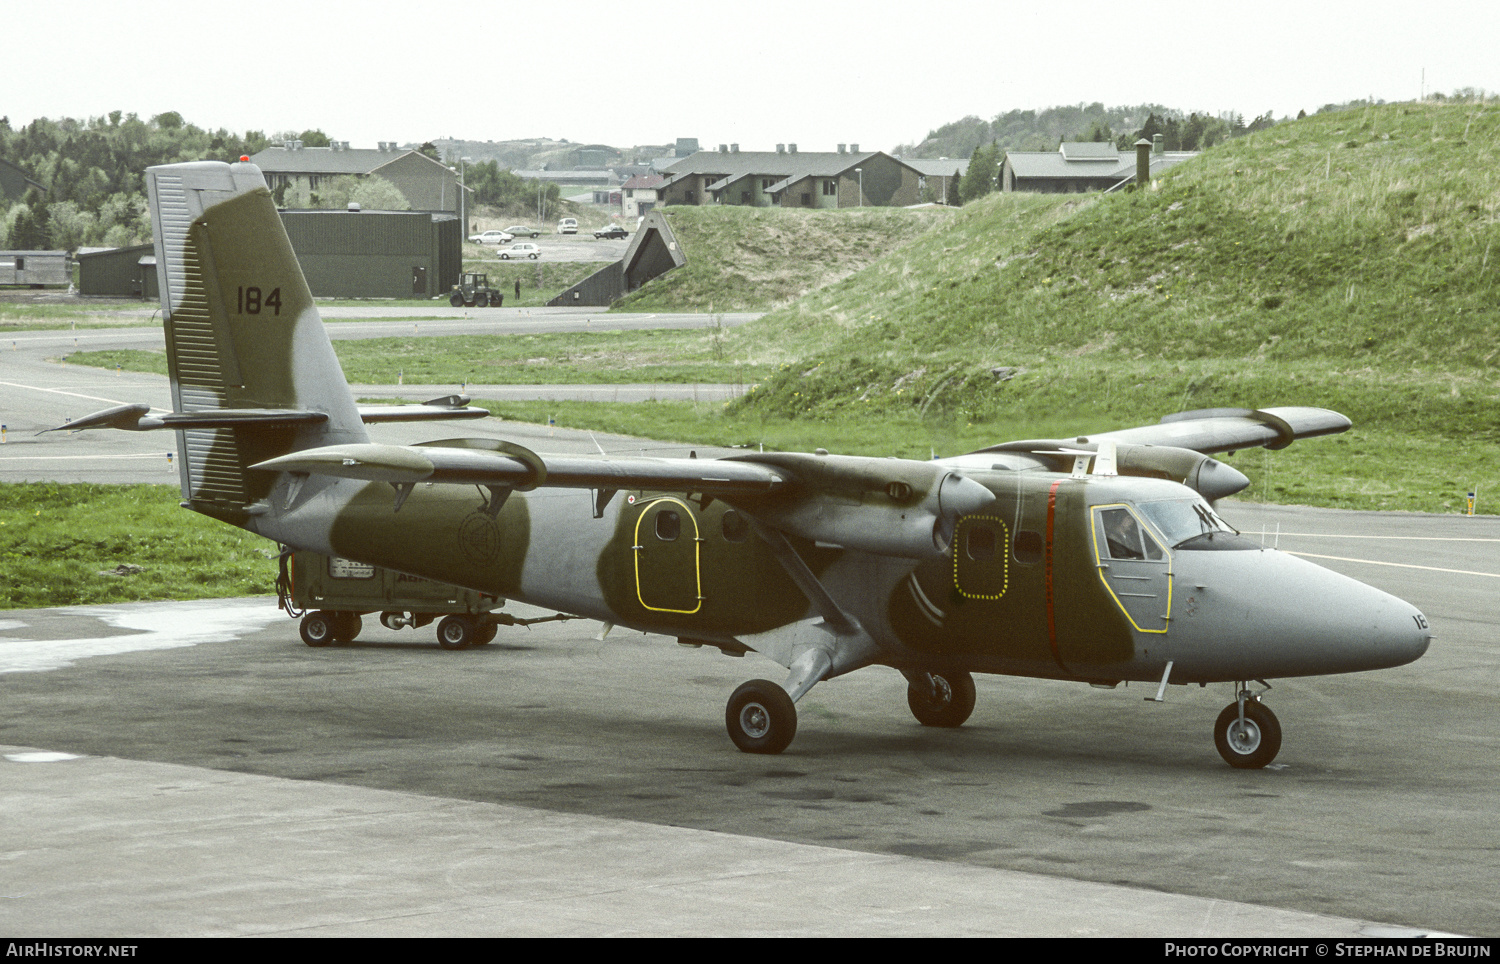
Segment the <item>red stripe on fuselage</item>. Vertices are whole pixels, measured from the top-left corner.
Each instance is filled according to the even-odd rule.
[[[1063,664],[1058,646],[1055,618],[1054,597],[1054,528],[1057,492],[1062,480],[1057,480],[1051,484],[1048,494],[1046,531],[1044,553],[1044,575],[1046,616],[1050,650],[1057,665],[1066,673],[1068,668]]]

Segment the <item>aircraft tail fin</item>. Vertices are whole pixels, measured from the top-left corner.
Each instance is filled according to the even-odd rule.
[[[248,468],[269,458],[310,447],[369,441],[362,421],[260,169],[250,163],[194,162],[148,168],[146,178],[152,217],[174,411],[177,416],[183,497],[196,508],[214,515],[233,515],[265,497],[276,475]]]

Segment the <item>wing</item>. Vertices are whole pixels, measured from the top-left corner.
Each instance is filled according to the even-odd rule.
[[[1184,412],[1164,417],[1159,424],[1090,435],[1088,441],[1110,440],[1136,444],[1163,445],[1189,449],[1206,454],[1256,447],[1278,450],[1288,447],[1294,440],[1340,433],[1351,427],[1351,420],[1339,413],[1325,409],[1309,407],[1278,407],[1258,410],[1238,409],[1210,409]]]
[[[1212,501],[1247,488],[1249,479],[1231,466],[1211,458],[1209,454],[1258,447],[1279,451],[1299,439],[1339,433],[1351,427],[1350,419],[1334,411],[1308,407],[1282,407],[1257,410],[1239,409],[1206,409],[1165,416],[1159,424],[1093,434],[1072,439],[1037,439],[1004,443],[947,461],[958,467],[972,467],[981,463],[985,454],[1002,452],[1028,457],[1041,467],[1064,473],[1071,464],[1077,472],[1103,449],[1115,451],[1115,469],[1121,474],[1173,479],[1197,490]]]
[[[395,487],[397,508],[415,483],[482,485],[502,500],[514,491],[559,487],[595,490],[595,515],[599,515],[619,490],[673,491],[726,500],[770,528],[811,540],[879,554],[923,559],[945,555],[958,516],[988,504],[994,497],[988,489],[944,464],[908,460],[783,453],[767,453],[720,459],[664,459],[637,457],[541,456],[517,444],[494,439],[457,439],[407,446],[362,443],[318,447],[288,454],[252,465],[254,470],[338,477],[388,483]]]

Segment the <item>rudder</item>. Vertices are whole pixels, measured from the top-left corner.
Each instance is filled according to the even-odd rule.
[[[275,473],[248,471],[248,466],[285,453],[318,446],[369,441],[366,431],[260,170],[249,163],[195,162],[148,168],[146,178],[152,216],[174,412],[198,414],[206,422],[219,412],[238,425],[179,428],[183,496],[197,509],[216,515],[231,514],[265,497]]]

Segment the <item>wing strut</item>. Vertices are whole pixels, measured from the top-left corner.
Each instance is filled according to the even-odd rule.
[[[751,516],[750,523],[755,532],[771,549],[777,560],[835,634],[845,636],[857,634],[861,631],[855,619],[838,605],[782,533],[758,523]]]

